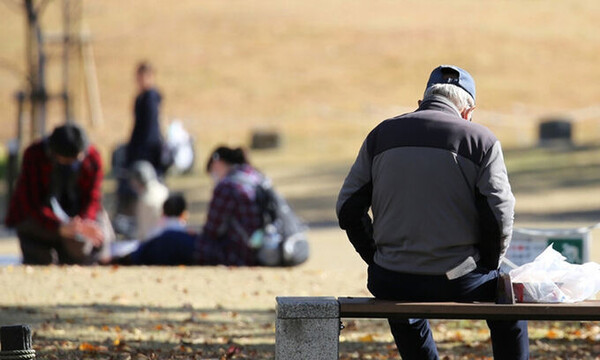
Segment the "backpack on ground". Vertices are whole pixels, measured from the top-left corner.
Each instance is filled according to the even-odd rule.
[[[263,217],[263,226],[252,234],[249,240],[252,247],[257,248],[257,255],[260,265],[269,266],[291,266],[298,265],[306,261],[309,255],[309,246],[306,234],[306,227],[300,220],[292,210],[288,204],[274,189],[269,180],[265,180],[256,188],[256,199]]]

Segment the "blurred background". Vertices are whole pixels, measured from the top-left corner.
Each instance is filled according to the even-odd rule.
[[[9,179],[24,148],[68,119],[82,125],[101,152],[105,166],[104,205],[114,214],[117,183],[111,164],[114,150],[129,139],[134,123],[135,71],[139,61],[148,60],[156,69],[156,85],[163,96],[160,123],[165,135],[170,124],[179,121],[194,141],[195,165],[189,172],[168,174],[165,181],[170,189],[183,192],[189,203],[191,226],[202,226],[213,185],[204,170],[209,153],[218,144],[249,147],[252,163],[267,174],[310,229],[311,258],[297,268],[174,267],[170,268],[48,267],[12,266],[21,260],[17,237],[0,225],[0,262],[2,323],[32,323],[41,358],[111,358],[134,359],[185,358],[194,350],[197,357],[224,358],[243,350],[237,358],[273,358],[275,296],[367,296],[365,266],[336,224],[335,207],[336,196],[366,134],[382,120],[416,109],[431,70],[441,64],[454,64],[470,71],[477,83],[477,108],[472,119],[490,128],[503,144],[511,184],[517,200],[516,221],[521,240],[541,239],[540,252],[551,238],[571,246],[573,236],[578,237],[577,253],[590,255],[582,260],[600,261],[600,229],[591,229],[600,219],[600,3],[598,0],[294,0],[0,0],[0,219],[5,219]],[[533,358],[592,358],[599,353],[600,326],[578,323],[567,329],[543,323],[530,327]],[[342,337],[341,358],[397,358],[385,321],[349,322]],[[490,358],[489,341],[482,322],[461,321],[455,326],[438,321],[435,331],[447,359]],[[519,248],[509,258],[530,261],[536,255]],[[546,232],[535,229],[564,229]]]
[[[385,1],[308,0],[304,1],[238,0],[176,1],[0,0],[0,144],[0,161],[6,163],[8,144],[21,133],[21,148],[69,117],[85,127],[94,143],[100,148],[109,171],[112,150],[128,140],[133,126],[134,70],[140,60],[149,60],[156,68],[156,83],[164,97],[161,110],[163,133],[171,121],[179,120],[194,139],[197,165],[192,175],[167,178],[170,187],[182,188],[192,200],[192,221],[201,225],[210,186],[202,168],[210,150],[217,144],[252,146],[252,134],[272,133],[280,140],[274,149],[251,152],[255,164],[269,174],[298,211],[311,224],[336,225],[333,208],[338,189],[366,133],[382,120],[416,108],[430,71],[439,64],[456,64],[470,71],[477,81],[478,102],[474,120],[492,128],[504,145],[510,175],[517,198],[517,223],[588,224],[600,218],[600,206],[595,195],[600,193],[600,35],[596,28],[600,18],[600,3],[592,0],[558,1],[477,1],[473,0]],[[43,79],[48,97],[43,125],[27,94],[35,90],[36,56],[41,48],[46,56]],[[541,140],[540,127],[545,121],[564,141],[548,146]],[[36,17],[39,37],[27,15],[27,3]],[[105,186],[108,207],[114,184],[108,176]],[[21,111],[16,94],[21,90],[26,95]]]

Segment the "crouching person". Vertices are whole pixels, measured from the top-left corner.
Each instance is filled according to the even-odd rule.
[[[9,207],[5,222],[7,226],[16,229],[22,252],[24,264],[46,265],[51,264],[90,264],[109,260],[109,243],[113,233],[107,216],[101,205],[101,184],[103,176],[101,158],[95,147],[89,144],[83,129],[73,124],[67,124],[55,128],[51,135],[30,145],[24,152],[21,169]]]

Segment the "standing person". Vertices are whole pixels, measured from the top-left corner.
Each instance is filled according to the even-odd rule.
[[[163,139],[160,128],[159,117],[159,112],[162,96],[155,87],[154,68],[147,62],[143,62],[138,65],[136,72],[136,80],[139,92],[135,100],[134,111],[134,127],[128,144],[126,150],[126,166],[128,167],[137,161],[141,160],[145,160],[151,163],[159,177],[163,176],[166,170],[166,165],[163,158]]]
[[[160,128],[159,113],[162,96],[156,88],[154,70],[150,63],[144,61],[139,64],[136,70],[136,82],[138,90],[134,105],[134,125],[129,141],[125,147],[123,164],[118,164],[124,168],[122,173],[126,174],[137,161],[147,161],[152,165],[159,178],[163,177],[168,167],[164,155],[163,139]],[[119,232],[131,237],[131,217],[134,215],[137,201],[137,195],[130,185],[129,179],[125,176],[121,176],[118,180],[116,213],[115,218],[115,228]]]
[[[495,300],[499,263],[507,249],[511,238],[514,212],[514,199],[508,179],[500,143],[488,129],[470,121],[475,105],[475,82],[468,72],[455,66],[443,65],[433,70],[417,110],[382,122],[366,138],[339,194],[337,208],[340,227],[345,230],[350,241],[368,266],[368,288],[376,298],[406,301],[453,301],[466,302]],[[402,359],[438,359],[437,350],[427,319],[393,319],[388,321]],[[499,359],[528,359],[528,335],[526,321],[489,321],[494,358]],[[373,219],[367,213],[372,209]]]
[[[23,256],[23,264],[86,264],[108,259],[108,245],[111,235],[109,221],[101,206],[101,186],[103,175],[100,155],[93,145],[89,145],[83,129],[73,123],[56,127],[50,136],[34,143],[25,150],[20,174],[9,207],[5,222],[8,227],[16,228]]]

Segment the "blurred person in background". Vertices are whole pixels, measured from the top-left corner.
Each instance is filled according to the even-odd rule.
[[[442,65],[432,71],[422,100],[417,110],[382,122],[366,138],[339,194],[337,208],[340,227],[345,230],[350,241],[368,266],[368,288],[376,298],[399,301],[457,301],[462,302],[495,301],[499,266],[511,240],[515,200],[511,191],[500,143],[488,128],[470,121],[475,105],[475,82],[468,72],[455,66]],[[439,359],[437,348],[427,319],[389,318],[389,324],[399,352],[403,359]],[[527,321],[488,320],[494,359],[527,359],[529,355]],[[373,220],[369,215],[371,208]]]
[[[250,165],[246,153],[243,149],[220,146],[212,152],[207,162],[206,169],[215,183],[211,201],[209,205],[206,222],[198,238],[195,255],[197,263],[208,265],[222,264],[227,265],[258,265],[255,251],[251,247],[248,240],[254,232],[263,225],[263,218],[261,210],[256,200],[257,188],[264,180],[264,175]]]
[[[205,168],[215,183],[212,198],[209,205],[206,222],[200,234],[194,236],[177,234],[167,230],[162,234],[149,240],[147,244],[141,244],[137,251],[113,262],[122,264],[173,265],[182,264],[248,266],[258,265],[256,251],[251,247],[249,239],[253,233],[263,225],[263,216],[256,198],[257,188],[264,180],[264,176],[250,165],[244,151],[240,148],[234,149],[222,146],[213,150]],[[169,205],[175,205],[175,200],[165,202],[165,216]],[[181,211],[179,222],[185,213]]]
[[[130,139],[127,145],[126,152],[126,167],[128,168],[137,161],[142,160],[148,161],[154,168],[158,176],[162,177],[165,173],[168,167],[164,158],[164,140],[162,135],[159,121],[160,117],[159,111],[162,99],[162,95],[158,91],[155,86],[155,77],[154,70],[151,64],[144,61],[139,64],[136,71],[136,81],[138,88],[138,94],[135,100],[134,107],[134,124]]]
[[[85,132],[77,124],[66,124],[55,128],[50,136],[32,144],[24,152],[22,166],[9,207],[5,222],[7,226],[16,229],[22,251],[24,264],[88,264],[109,259],[109,244],[114,236],[107,216],[101,205],[101,187],[103,176],[101,157],[95,147],[89,144]]]
[[[179,192],[170,194],[163,204],[162,211],[162,216],[157,227],[152,230],[149,235],[151,238],[159,235],[167,231],[187,231],[187,222],[189,217],[189,213],[187,209],[187,202],[183,194]]]
[[[159,226],[161,220],[163,204],[168,197],[169,191],[167,187],[160,182],[153,166],[147,161],[142,160],[134,163],[129,172],[129,181],[133,190],[137,195],[135,210],[135,239],[142,241],[147,240],[153,230]]]
[[[147,241],[140,243],[136,250],[125,256],[113,259],[112,263],[124,265],[194,265],[194,249],[197,235],[187,229],[187,222],[188,214],[186,201],[182,194],[174,194],[169,196],[163,205],[163,216],[160,227],[156,231]]]
[[[137,196],[136,192],[131,188],[129,180],[126,175],[133,164],[142,160],[150,163],[159,179],[163,179],[166,172],[172,161],[171,153],[162,136],[160,124],[160,108],[162,96],[155,86],[155,71],[149,62],[143,61],[136,67],[135,78],[138,92],[134,104],[134,122],[129,141],[124,147],[122,155],[120,148],[118,154],[113,154],[113,167],[118,167],[117,171],[122,174],[118,178],[117,201],[115,220],[115,227],[117,231],[127,236],[132,236],[130,220],[135,211]]]

